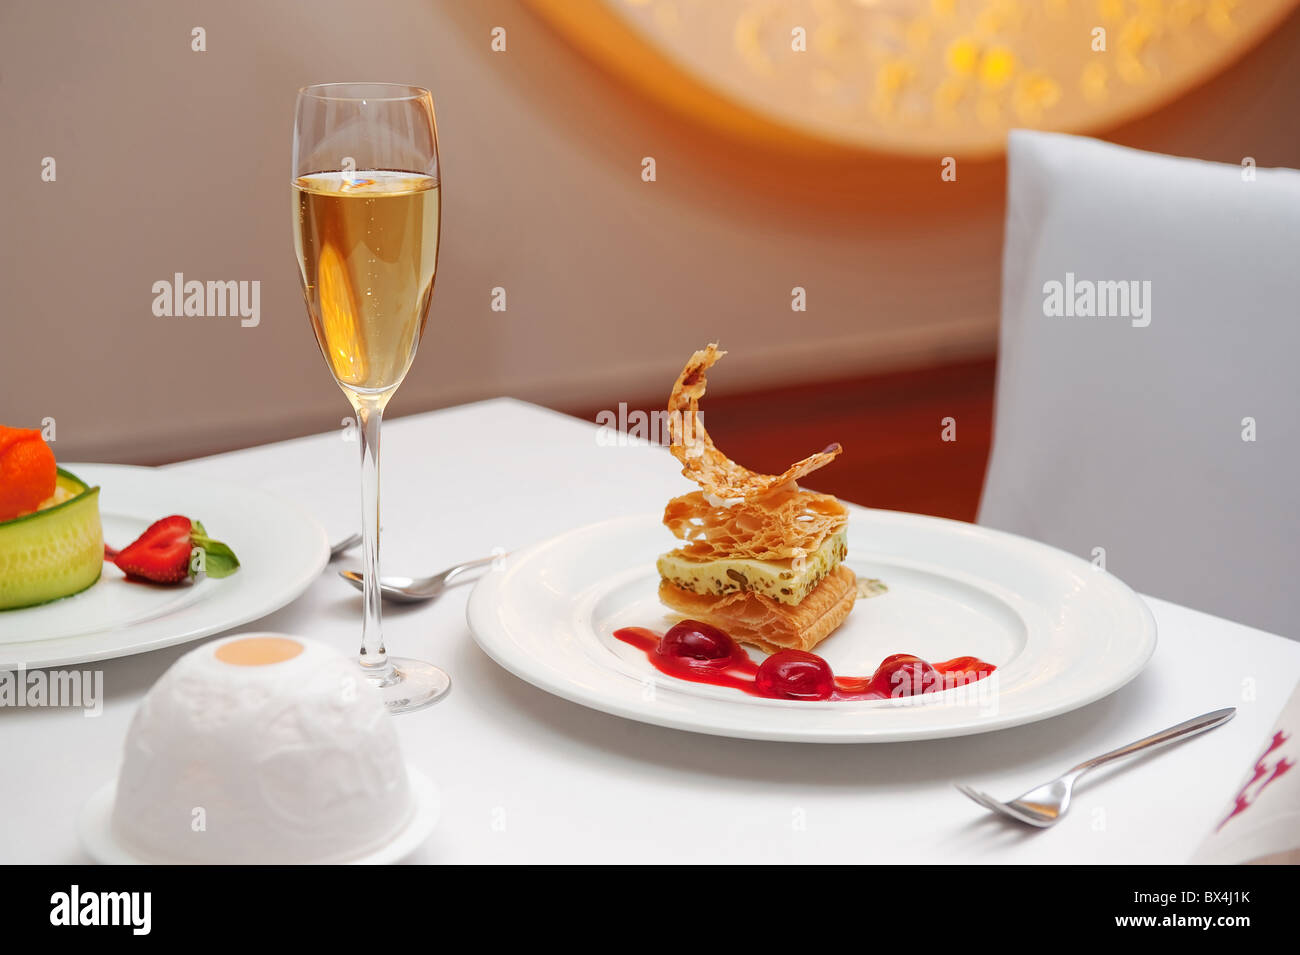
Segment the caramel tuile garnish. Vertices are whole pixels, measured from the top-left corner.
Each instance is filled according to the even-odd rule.
[[[781,475],[758,474],[732,461],[715,446],[701,419],[698,405],[707,387],[706,371],[727,353],[713,343],[693,354],[675,383],[668,401],[668,423],[672,453],[683,465],[682,474],[694,481],[708,494],[719,499],[753,501],[830,463],[843,449],[837,443],[792,465]]]

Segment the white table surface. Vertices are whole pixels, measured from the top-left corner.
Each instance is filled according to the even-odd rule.
[[[454,692],[432,709],[396,718],[405,753],[440,786],[444,808],[438,829],[412,861],[433,862],[1183,862],[1220,818],[1300,675],[1300,643],[1150,598],[1159,627],[1159,646],[1147,670],[1118,693],[1080,710],[1036,724],[953,740],[865,745],[788,744],[715,738],[626,721],[549,696],[498,668],[474,643],[465,623],[466,586],[430,604],[384,608],[389,652],[437,661],[453,675]],[[511,400],[503,399],[390,421],[383,432],[384,567],[392,572],[429,573],[461,560],[528,544],[576,525],[654,507],[690,487],[662,447],[598,447],[594,425]],[[75,813],[93,790],[114,775],[130,716],[147,688],[192,644],[103,663],[106,704],[98,719],[70,709],[0,709],[0,863],[85,862],[74,833]],[[174,465],[179,472],[235,481],[291,496],[319,516],[334,541],[358,528],[357,446],[336,432]],[[1079,790],[1069,819],[1047,832],[1007,826],[953,791],[953,781],[967,781],[1007,798],[1049,778],[1073,763],[1200,713],[1230,705],[1240,708],[1236,720],[1198,740],[1098,773]],[[359,637],[360,597],[333,572],[358,563],[351,554],[335,564],[295,603],[249,627],[307,635],[354,653]]]

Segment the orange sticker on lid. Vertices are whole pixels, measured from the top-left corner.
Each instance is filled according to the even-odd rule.
[[[267,636],[254,636],[233,640],[218,647],[215,652],[216,659],[229,664],[240,666],[261,666],[284,662],[301,654],[305,646],[299,641],[292,638],[266,635]]]

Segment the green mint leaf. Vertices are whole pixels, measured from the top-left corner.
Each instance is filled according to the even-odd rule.
[[[229,546],[219,541],[208,541],[202,544],[205,552],[206,573],[211,578],[221,578],[229,576],[235,572],[240,566],[239,560]]]

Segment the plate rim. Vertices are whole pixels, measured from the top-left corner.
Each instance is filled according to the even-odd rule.
[[[466,621],[473,639],[488,657],[512,675],[554,696],[612,716],[683,731],[728,738],[786,742],[851,744],[902,742],[952,738],[998,731],[1053,718],[1089,705],[1120,690],[1145,670],[1158,644],[1158,625],[1147,601],[1120,578],[1108,571],[1104,572],[1119,589],[1140,617],[1143,647],[1132,665],[1118,676],[1100,683],[1086,694],[1028,712],[966,723],[866,733],[860,727],[807,729],[766,727],[732,728],[675,718],[661,711],[649,712],[595,690],[585,691],[571,682],[551,675],[543,669],[532,671],[522,667],[494,641],[504,644],[510,637],[490,631],[502,629],[493,612],[504,575],[488,574],[477,580],[466,604]],[[1006,531],[942,517],[846,504],[852,515],[904,524],[917,522],[953,532],[973,533],[1017,547],[1043,551],[1082,568],[1095,569],[1091,563],[1060,548]],[[656,512],[621,515],[577,526],[518,550],[506,558],[506,567],[533,558],[545,548],[556,546],[565,539],[608,526],[661,520]]]
[[[84,479],[83,469],[104,469],[171,478],[193,486],[204,485],[213,488],[261,496],[300,520],[305,528],[310,526],[316,538],[315,559],[272,597],[217,623],[207,623],[187,628],[179,635],[161,636],[142,643],[128,640],[133,627],[129,625],[118,630],[103,630],[66,637],[0,644],[0,672],[16,672],[117,659],[183,644],[245,625],[276,612],[300,597],[320,575],[329,562],[328,536],[322,524],[306,509],[294,501],[274,492],[236,482],[172,473],[163,467],[87,462],[73,462],[59,465]],[[94,641],[114,632],[122,634],[123,645],[51,655],[40,653],[41,646],[58,640],[79,641]],[[15,608],[5,614],[20,614],[33,608]],[[30,648],[31,654],[16,654],[13,648]],[[90,481],[92,485],[104,486],[102,481]]]

